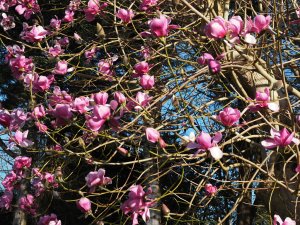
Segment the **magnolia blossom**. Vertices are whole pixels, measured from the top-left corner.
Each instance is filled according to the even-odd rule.
[[[40,217],[38,224],[39,225],[61,225],[61,221],[57,219],[57,218],[56,214],[50,214],[52,215],[47,215]]]
[[[224,125],[227,126],[231,126],[237,122],[240,118],[241,117],[240,112],[238,109],[234,109],[230,107],[227,107],[223,110],[222,110],[216,118],[219,121]]]
[[[252,24],[252,28],[251,31],[256,33],[260,33],[260,32],[269,28],[269,25],[271,21],[271,17],[268,15],[269,16],[257,15],[254,19]]]
[[[286,128],[281,129],[283,130],[278,131],[272,128],[270,132],[271,136],[271,138],[269,138],[261,142],[262,145],[267,149],[272,149],[279,146],[280,147],[285,147],[289,145],[293,142],[294,144],[298,145],[300,144],[300,140],[299,139],[294,137],[294,132],[290,133],[289,132]]]
[[[1,19],[0,24],[3,28],[3,30],[6,30],[4,31],[11,29],[15,27],[14,19],[15,18],[11,16],[7,16],[6,13],[2,13],[2,21]]]
[[[103,186],[101,185],[111,184],[112,180],[111,178],[107,177],[105,177],[105,170],[103,169],[99,169],[98,171],[90,172],[88,174],[85,178],[87,185],[90,189],[89,191],[90,193],[95,192],[97,186]]]
[[[140,6],[139,5],[140,10],[146,11],[150,10],[148,9],[150,8],[157,5],[157,1],[159,0],[143,0]]]
[[[226,22],[222,17],[218,16],[205,26],[205,30],[204,30],[206,35],[210,38],[218,39],[223,38],[225,37],[228,31],[228,26],[227,28]]]
[[[164,37],[168,36],[169,30],[172,29],[176,29],[180,26],[174,25],[170,25],[171,19],[167,17],[164,15],[160,15],[160,18],[155,18],[150,21],[149,22],[149,26],[152,34],[157,37]]]
[[[5,177],[2,182],[1,182],[3,186],[6,190],[11,191],[14,189],[14,185],[18,178],[16,173],[14,171],[10,171]]]
[[[75,98],[74,103],[73,101],[72,107],[74,111],[77,111],[82,114],[88,111],[89,110],[88,105],[89,107],[89,98],[87,97],[80,96],[82,97]]]
[[[110,105],[95,105],[93,109],[93,112],[91,116],[87,115],[86,118],[87,122],[87,126],[93,131],[98,131],[104,125],[105,121],[109,119],[111,115],[111,112]]]
[[[209,195],[215,195],[215,194],[217,191],[218,190],[216,186],[214,186],[211,184],[206,184],[205,186],[205,190],[208,196]]]
[[[50,27],[56,30],[59,30],[61,25],[61,19],[60,21],[56,15],[54,19],[53,17],[50,21]]]
[[[44,39],[48,33],[42,26],[38,25],[28,26],[28,24],[24,23],[23,24],[23,30],[20,35],[22,39],[27,41],[28,42],[39,42],[43,40],[41,39]]]
[[[239,16],[234,16],[230,18],[228,22],[228,29],[230,33],[230,36],[232,39],[238,37],[238,36],[242,31],[244,27],[244,24],[242,18]]]
[[[248,107],[251,111],[255,112],[258,111],[263,108],[268,108],[273,111],[275,112],[279,111],[279,106],[277,103],[271,102],[270,101],[270,92],[269,88],[265,88],[264,91],[264,92],[257,91],[256,93],[256,97],[255,102],[250,104]]]
[[[122,22],[126,24],[131,22],[131,21],[134,16],[133,10],[129,9],[119,9],[116,15],[116,17],[117,17],[122,20]]]
[[[19,170],[25,168],[23,167],[28,168],[31,166],[32,158],[24,156],[17,156],[15,159],[13,167],[15,170]]]
[[[8,190],[5,190],[5,191],[1,197],[0,198],[0,209],[3,208],[5,208],[7,211],[10,207],[13,199],[13,192]]]
[[[208,53],[205,53],[197,59],[197,62],[201,65],[208,65],[209,68],[212,73],[217,73],[221,71],[221,65],[219,61],[215,59],[212,55]]]
[[[166,143],[164,141],[160,136],[160,134],[156,129],[152,128],[146,128],[146,137],[148,141],[154,143],[159,142],[160,146],[163,148],[167,147],[166,146]]]
[[[77,207],[81,212],[86,213],[90,211],[91,211],[91,202],[88,198],[84,197],[80,198],[76,203]]]
[[[114,98],[119,104],[123,104],[126,103],[126,97],[122,93],[117,91],[117,92],[114,93]]]
[[[97,15],[101,12],[100,11],[107,7],[108,4],[106,3],[104,3],[100,5],[99,0],[89,0],[88,3],[88,7],[84,9],[85,16],[87,21],[90,22],[94,20],[96,16]]]
[[[275,214],[274,216],[273,225],[278,225],[279,222],[279,225],[296,225],[296,222],[290,218],[288,216],[284,221],[284,223],[282,220],[280,216]]]
[[[18,1],[18,4],[15,9],[19,15],[23,15],[27,20],[30,19],[31,15],[36,13],[40,12],[40,8],[37,2],[37,0],[21,0],[23,1]]]
[[[25,148],[30,146],[34,144],[31,140],[27,139],[28,133],[29,131],[27,130],[23,132],[22,132],[19,130],[18,129],[15,133],[14,137],[12,139],[15,143],[21,147],[24,147]]]
[[[143,62],[140,62],[134,65],[134,70],[133,77],[139,77],[143,75],[148,73],[150,69],[149,64],[145,61],[141,61]]]
[[[27,195],[20,198],[19,205],[20,209],[24,210],[23,211],[31,214],[34,215],[36,214],[36,205],[34,201],[35,200],[33,195],[29,194],[27,194]]]
[[[75,12],[71,10],[67,9],[66,11],[65,9],[65,15],[63,19],[64,22],[72,22],[74,20],[74,16]]]
[[[145,193],[141,185],[134,185],[129,188],[130,191],[129,196],[129,198],[121,205],[121,209],[125,215],[126,214],[131,213],[132,223],[132,225],[137,225],[138,223],[138,217],[140,214],[145,222],[150,218],[150,212],[149,207],[150,207],[155,203],[152,201],[146,201],[146,196],[152,193],[152,190],[150,189],[146,192]]]
[[[135,100],[137,104],[134,108],[136,109],[134,110],[141,110],[143,106],[144,107],[148,106],[150,101],[152,98],[147,94],[142,92],[138,92],[136,96],[136,99]]]
[[[70,72],[74,70],[74,68],[72,67],[68,69],[68,62],[65,60],[60,60],[62,61],[58,61],[56,65],[54,70],[53,71],[54,74],[63,75],[64,75],[68,72]]]
[[[147,74],[143,75],[142,75],[140,79],[140,85],[141,85],[143,89],[148,90],[153,88],[155,84],[154,76],[151,76]]]
[[[216,160],[218,160],[222,158],[223,157],[223,153],[221,150],[217,145],[217,143],[221,141],[222,137],[222,136],[221,132],[217,132],[213,138],[207,133],[203,132],[201,132],[201,134],[197,136],[196,141],[197,142],[189,142],[189,145],[188,143],[187,148],[191,149],[195,149],[195,148],[199,149],[195,152],[194,156],[195,155],[202,151],[209,151],[212,157]]]
[[[43,105],[38,105],[40,106],[37,106],[34,108],[32,113],[31,114],[32,117],[36,119],[39,119],[45,116],[46,114],[45,109]]]
[[[207,53],[205,53],[197,59],[197,62],[201,65],[208,65],[209,60],[210,61],[215,59],[214,58],[211,54]]]
[[[93,98],[94,102],[99,105],[105,105],[107,102],[108,98],[108,94],[105,92],[98,92],[100,93],[93,94],[91,98]]]
[[[3,127],[7,127],[9,126],[12,119],[11,115],[10,114],[7,110],[1,110],[0,108],[0,123]]]

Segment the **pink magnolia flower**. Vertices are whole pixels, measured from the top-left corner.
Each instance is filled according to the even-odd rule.
[[[228,26],[227,28],[226,22],[222,17],[218,16],[205,26],[205,30],[204,31],[207,37],[217,39],[224,38],[226,35],[228,31]]]
[[[278,223],[281,225],[296,225],[296,222],[290,218],[288,217],[286,218],[284,222],[282,220],[280,216],[275,214],[274,216],[273,225],[278,225]]]
[[[97,49],[96,47],[92,47],[92,49],[90,50],[86,50],[84,54],[86,59],[89,61],[90,60],[96,55]]]
[[[150,69],[149,64],[145,61],[141,61],[143,62],[140,62],[136,64],[135,64],[134,68],[134,72],[133,77],[139,77],[143,75],[148,73]]]
[[[96,16],[97,15],[105,8],[106,8],[108,4],[106,3],[104,3],[100,5],[99,0],[89,0],[88,3],[88,7],[84,9],[85,16],[87,21],[90,22],[94,20]]]
[[[36,13],[40,12],[40,8],[37,2],[37,0],[20,0],[22,1],[18,1],[18,4],[15,9],[19,15],[23,15],[27,20],[30,19],[31,15]]]
[[[8,52],[7,53],[5,57],[5,62],[8,62],[13,58],[23,55],[25,51],[25,47],[23,46],[21,47],[17,45],[12,45],[14,46],[8,45],[6,48]]]
[[[210,61],[215,59],[214,58],[211,54],[207,53],[205,53],[197,59],[197,62],[201,65],[208,65],[209,60]]]
[[[56,15],[54,19],[53,17],[50,21],[50,27],[56,30],[59,30],[61,25],[61,19],[60,21]]]
[[[263,108],[268,108],[273,111],[275,112],[279,111],[279,105],[275,103],[270,102],[270,92],[269,88],[265,88],[264,91],[264,92],[257,91],[256,94],[256,96],[255,103],[251,103],[248,107],[251,111],[255,112],[258,111]]]
[[[71,111],[71,108],[69,104],[57,104],[54,110],[49,112],[53,115],[53,116],[59,119],[65,120],[69,120],[71,119],[73,115]]]
[[[43,105],[40,105],[34,108],[32,113],[31,114],[32,117],[36,119],[39,119],[45,116],[46,114],[45,109]]]
[[[143,0],[139,7],[139,9],[144,11],[148,11],[149,9],[150,8],[157,5],[157,1],[159,0]]]
[[[82,114],[88,111],[89,110],[88,105],[89,107],[89,98],[87,97],[80,96],[82,97],[75,98],[75,99],[72,105],[72,109],[75,111],[77,111]]]
[[[74,13],[75,15],[74,11],[68,9],[66,10],[65,11],[65,15],[63,19],[63,22],[68,22],[66,23],[71,22],[74,20]]]
[[[5,208],[7,211],[10,207],[13,199],[13,192],[8,190],[5,190],[5,191],[1,197],[0,198],[0,208]]]
[[[51,106],[53,106],[57,104],[71,104],[73,101],[72,96],[71,96],[65,91],[61,91],[60,87],[56,86],[55,85],[53,92],[53,96],[52,94],[49,98],[49,102]]]
[[[38,128],[39,132],[44,133],[48,130],[48,127],[44,124],[38,121],[36,122],[35,123],[36,127]]]
[[[271,17],[268,15],[269,16],[258,15],[254,18],[251,31],[256,33],[260,33],[260,32],[269,28],[269,25],[271,21]]]
[[[208,66],[211,72],[213,73],[217,73],[221,71],[221,65],[219,61],[217,60],[211,60],[208,62]]]
[[[61,225],[61,221],[57,219],[57,218],[56,214],[50,214],[52,215],[47,215],[40,217],[38,224],[39,225]]]
[[[23,109],[17,108],[16,110],[15,108],[11,114],[11,118],[12,118],[9,128],[11,130],[16,130],[21,127],[23,127],[27,119],[27,113],[24,112]]]
[[[215,194],[217,191],[218,190],[216,186],[214,186],[211,184],[206,184],[205,186],[205,190],[208,196],[209,195],[212,196],[210,195],[215,195]]]
[[[87,185],[90,189],[89,191],[90,193],[95,192],[96,187],[99,186],[105,185],[107,184],[111,184],[112,180],[111,178],[107,177],[105,177],[105,170],[103,169],[99,169],[98,171],[90,172],[88,174],[85,178]]]
[[[147,94],[142,92],[138,92],[136,96],[135,103],[136,101],[136,106],[134,107],[137,111],[142,109],[142,107],[144,107],[148,106],[151,99],[151,97]]]
[[[227,107],[223,110],[222,110],[216,118],[218,120],[224,125],[227,126],[231,126],[237,122],[240,118],[241,117],[240,112],[238,109],[234,109],[230,107]]]
[[[27,195],[20,198],[19,205],[20,209],[24,210],[23,211],[31,214],[34,215],[36,214],[36,205],[34,201],[35,200],[33,195],[29,194],[27,194]]]
[[[112,60],[106,59],[108,60],[100,60],[98,64],[97,63],[99,73],[100,73],[105,76],[108,76],[109,78],[114,75],[114,72],[112,68],[113,63]]]
[[[160,134],[156,129],[152,128],[146,128],[146,136],[147,140],[153,143],[159,142],[160,146],[163,148],[167,147],[166,146],[166,143],[164,141],[160,136]]]
[[[198,150],[193,154],[195,155],[203,151],[210,151],[211,156],[216,160],[218,160],[222,158],[223,157],[223,153],[219,147],[218,148],[217,143],[221,141],[222,137],[222,133],[220,132],[215,133],[215,136],[212,138],[208,133],[202,132],[201,133],[201,134],[197,136],[196,141],[197,142],[189,142],[189,144],[187,146],[188,149],[193,149],[197,148]]]
[[[132,225],[136,225],[139,224],[138,221],[138,217],[140,214],[145,222],[150,218],[150,212],[149,207],[150,207],[155,203],[152,201],[146,201],[146,199],[147,195],[151,194],[152,190],[149,188],[147,192],[144,191],[141,185],[134,185],[129,188],[130,191],[129,196],[129,198],[121,205],[121,209],[125,215],[126,214],[131,213],[132,223]]]
[[[131,22],[131,21],[134,16],[133,10],[129,9],[121,9],[123,8],[119,9],[116,15],[116,17],[117,17],[122,20],[122,22],[126,24]]]
[[[62,49],[60,44],[58,43],[57,42],[54,46],[49,48],[48,53],[49,55],[53,57],[57,57],[58,56],[64,52],[64,49]]]
[[[242,18],[239,16],[234,16],[230,18],[228,22],[228,29],[230,32],[231,39],[232,38],[237,37],[242,31],[244,27],[244,24]]]
[[[68,69],[68,62],[65,60],[60,60],[62,61],[58,61],[56,65],[54,70],[53,71],[54,74],[63,75],[64,75],[68,72],[74,71],[73,70],[74,68],[73,67]]]
[[[68,9],[75,11],[77,11],[79,9],[81,2],[81,0],[71,0],[68,6]]]
[[[145,60],[149,59],[151,55],[151,51],[149,47],[142,46],[141,49],[140,55],[141,53],[141,55],[144,59]]]
[[[13,167],[15,170],[19,170],[25,168],[23,167],[29,168],[31,166],[32,158],[24,156],[17,156],[15,159]]]
[[[244,40],[245,42],[252,45],[255,45],[257,41],[256,40],[255,36],[252,35],[248,33],[246,35],[245,33]]]
[[[63,37],[65,38],[58,38],[58,43],[63,47],[64,47],[68,46],[69,42],[69,38],[67,37]]]
[[[107,103],[108,95],[106,92],[98,92],[100,93],[93,94],[92,97],[93,98],[95,103],[99,105],[105,105]]]
[[[88,127],[93,131],[98,131],[110,117],[111,115],[110,106],[108,105],[95,105],[93,111],[92,116],[86,116],[87,124]]]
[[[278,131],[272,128],[270,132],[271,136],[271,138],[269,138],[261,142],[262,145],[267,149],[272,149],[278,146],[281,147],[285,147],[291,144],[291,142],[292,142],[297,145],[299,145],[300,144],[300,140],[294,137],[294,132],[290,133],[289,132],[286,128],[281,129],[283,130]]]
[[[18,178],[15,172],[14,171],[10,171],[5,177],[2,182],[3,187],[7,190],[10,191],[12,191],[14,189],[14,185]]]
[[[142,75],[140,79],[140,85],[141,85],[143,89],[148,90],[152,89],[154,86],[155,85],[154,76],[151,76],[147,74],[143,75]]]
[[[15,58],[10,59],[9,64],[11,70],[13,75],[16,79],[22,79],[24,78],[24,74],[32,72],[34,65],[31,58],[26,58],[26,57],[22,55],[19,55]]]
[[[0,113],[0,124],[4,127],[9,127],[10,123],[12,119],[11,115],[10,114],[7,110],[2,110],[1,108]]]
[[[88,198],[84,197],[80,198],[76,203],[77,207],[81,212],[86,213],[90,211],[91,211],[91,202]]]
[[[0,25],[2,26],[4,31],[11,29],[15,27],[14,19],[15,18],[11,16],[7,16],[6,13],[2,13],[2,20],[0,21]]]
[[[146,134],[147,140],[153,143],[159,142],[158,141],[160,137],[160,134],[156,129],[152,128],[146,128]]]
[[[126,97],[122,93],[117,91],[117,92],[114,93],[114,99],[120,104],[125,104],[126,102]]]
[[[28,42],[39,42],[43,40],[41,39],[44,39],[48,33],[42,26],[38,25],[28,26],[28,24],[24,23],[23,24],[23,30],[20,35],[22,39]]]
[[[49,89],[54,80],[54,76],[52,75],[48,75],[50,76],[45,77],[47,76],[37,76],[33,81],[33,90],[39,92],[43,92]]]
[[[150,21],[149,22],[149,26],[152,34],[157,37],[164,37],[168,36],[169,30],[172,29],[176,29],[179,27],[176,25],[170,25],[171,19],[163,15],[160,15],[160,18],[155,18]]]
[[[14,137],[12,139],[16,144],[20,146],[25,148],[30,146],[34,144],[31,140],[27,139],[28,134],[28,130],[27,130],[23,132],[22,132],[18,130],[15,133]]]

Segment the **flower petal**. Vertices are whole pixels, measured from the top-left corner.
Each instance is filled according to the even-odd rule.
[[[211,155],[215,160],[219,160],[223,157],[223,153],[221,149],[217,146],[209,148],[209,150],[211,154]]]
[[[268,149],[272,149],[278,146],[277,142],[276,142],[272,139],[265,139],[267,140],[263,140],[261,143],[264,148]]]

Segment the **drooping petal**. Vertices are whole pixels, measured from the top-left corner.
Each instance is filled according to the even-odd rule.
[[[213,138],[212,143],[213,145],[216,144],[221,141],[222,137],[222,133],[220,132],[216,132]]]
[[[278,143],[272,139],[265,139],[267,140],[263,140],[261,143],[264,148],[268,149],[272,149],[278,146]]]
[[[215,160],[219,160],[223,157],[223,153],[221,149],[217,146],[209,148],[209,150],[211,154],[211,155]]]
[[[280,108],[279,105],[275,103],[270,102],[268,103],[267,104],[269,109],[275,112],[278,112]]]

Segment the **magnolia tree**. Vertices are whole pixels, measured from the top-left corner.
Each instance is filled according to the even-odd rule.
[[[11,167],[2,181],[2,193],[0,198],[1,224],[25,225],[98,224],[236,224],[240,225],[255,224],[293,225],[300,222],[300,155],[299,144],[300,116],[299,53],[300,9],[295,0],[270,1],[262,0],[219,0],[121,0],[0,0],[1,24],[1,77],[0,81],[1,101],[0,121],[2,138],[0,145]]]

